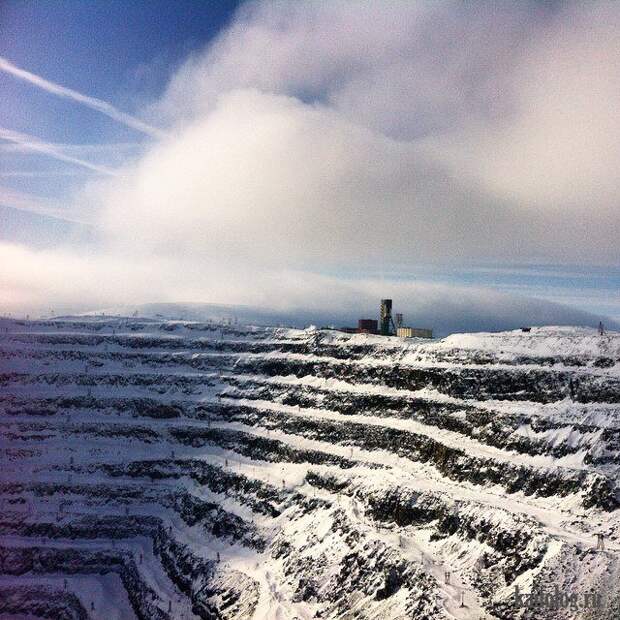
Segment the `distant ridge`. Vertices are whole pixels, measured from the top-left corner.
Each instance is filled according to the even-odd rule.
[[[610,319],[559,304],[537,299],[520,300],[522,306],[510,306],[508,297],[506,304],[499,308],[481,306],[463,305],[462,309],[452,300],[440,307],[435,306],[419,310],[410,310],[406,304],[400,304],[408,322],[434,328],[435,336],[442,337],[452,333],[505,331],[519,328],[525,325],[537,326],[554,325],[596,327],[601,317],[608,329],[620,329],[619,325]],[[278,309],[238,304],[225,304],[201,302],[160,302],[120,305],[98,309],[80,314],[91,315],[101,314],[121,316],[135,316],[173,320],[210,321],[231,321],[249,325],[303,328],[310,325],[340,327],[346,325],[355,325],[361,316],[374,316],[375,307],[368,300],[362,299],[358,308],[351,310],[325,308],[318,310],[304,308]]]

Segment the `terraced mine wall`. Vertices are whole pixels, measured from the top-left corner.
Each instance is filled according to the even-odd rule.
[[[619,502],[620,336],[575,328],[534,328],[532,332],[455,336],[442,341],[404,341],[376,336],[108,317],[85,317],[40,321],[0,320],[0,614],[50,618],[261,619],[268,618],[561,618],[557,611],[515,607],[514,586],[544,591],[559,584],[579,594],[595,591],[605,594],[596,619],[614,618],[618,607]],[[604,536],[604,549],[596,549],[596,534]]]

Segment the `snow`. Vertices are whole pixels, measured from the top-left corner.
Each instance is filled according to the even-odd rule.
[[[402,617],[410,596],[422,597],[409,583],[381,602],[363,590],[365,577],[350,590],[337,590],[346,557],[375,547],[398,558],[420,574],[417,582],[445,616],[464,620],[492,616],[493,604],[509,599],[516,585],[528,591],[568,554],[593,549],[595,531],[606,532],[606,552],[598,555],[592,571],[616,570],[620,559],[619,512],[583,507],[581,492],[544,497],[507,492],[505,487],[452,478],[433,465],[397,455],[397,448],[368,449],[342,441],[340,437],[314,439],[278,424],[284,417],[309,421],[361,425],[370,433],[395,429],[502,467],[523,466],[544,477],[556,472],[618,475],[615,464],[593,462],[592,457],[618,452],[604,429],[618,428],[620,408],[617,402],[577,403],[566,397],[550,402],[464,399],[430,385],[414,390],[361,382],[341,371],[324,376],[264,375],[250,369],[259,360],[318,362],[341,369],[343,361],[321,346],[369,347],[360,357],[344,355],[345,366],[386,367],[396,362],[404,368],[550,368],[547,356],[563,369],[605,377],[617,374],[617,364],[598,367],[591,362],[603,357],[619,359],[620,333],[599,334],[592,329],[555,327],[491,334],[458,334],[439,341],[411,341],[360,334],[351,335],[328,331],[208,326],[197,323],[102,317],[30,323],[0,320],[1,418],[2,486],[18,481],[28,488],[1,494],[3,516],[18,515],[25,523],[50,522],[66,525],[82,517],[122,516],[126,504],[133,516],[156,517],[172,527],[171,535],[198,559],[214,560],[220,553],[222,584],[237,570],[259,585],[253,619],[312,618],[319,610],[337,618],[331,600],[348,601],[351,612],[370,618]],[[491,414],[499,428],[518,418],[510,435],[547,449],[540,455],[490,444],[485,434],[467,433],[410,417],[369,410],[348,415],[322,405],[322,398],[331,392],[353,398],[372,395],[427,403],[429,407],[453,405],[446,418],[479,425],[468,409]],[[160,595],[159,609],[167,611],[166,601],[174,601],[174,617],[197,618],[187,595],[175,584],[148,536],[90,540],[2,535],[2,545],[119,549],[144,560],[137,566],[143,582]],[[126,466],[133,461],[205,462],[222,472],[261,484],[260,491],[215,491],[187,473],[162,479],[131,475],[109,477],[100,464]],[[451,510],[477,530],[470,536],[464,527],[448,534],[440,532],[438,518],[402,526],[372,517],[371,501],[393,496],[401,498],[421,496]],[[485,554],[501,561],[515,559],[493,545],[488,533],[528,537],[533,566],[487,596],[474,580],[475,561]],[[207,530],[201,520],[191,525],[163,497],[181,493],[213,503],[268,540],[264,551]],[[10,400],[88,396],[94,400],[145,398],[183,408],[180,417],[157,419],[90,405],[87,401],[46,416],[27,414],[21,404],[10,411]],[[132,618],[136,616],[117,574],[68,576],[68,590],[78,593],[93,618]],[[181,429],[237,431],[241,437],[269,439],[287,447],[354,461],[352,465],[287,461],[273,444],[262,453],[242,454],[240,445],[219,446],[215,439],[195,445],[178,443],[172,431]],[[0,582],[63,586],[64,573],[1,577]],[[276,387],[292,398],[295,388],[316,399],[311,406],[283,404],[267,391]],[[274,516],[256,511],[252,502],[267,492],[284,496]],[[231,421],[217,414],[224,407],[272,414],[269,424],[248,414]],[[335,480],[347,489],[341,493],[309,483],[309,472]],[[303,601],[298,590],[300,578],[315,579],[320,596]],[[239,349],[206,352],[193,347],[222,341]],[[113,498],[112,487],[140,493],[125,504]],[[70,342],[75,336],[113,336],[117,341]],[[62,484],[68,488],[45,496],[34,493],[32,483],[48,489]],[[213,419],[186,416],[187,409],[201,406]],[[274,544],[284,541],[292,545],[288,555],[276,556]],[[259,342],[271,350],[257,354],[243,348]],[[312,509],[302,507],[301,499],[324,501]],[[575,560],[564,569],[568,579],[579,569]],[[214,364],[206,371],[190,366],[197,361]],[[593,586],[587,575],[579,578],[580,589]],[[88,372],[84,361],[70,357],[78,351],[90,361]],[[289,352],[292,345],[309,345],[306,352]],[[66,335],[65,342],[48,342],[44,337]],[[231,387],[232,380],[249,382],[236,392]],[[537,544],[546,547],[540,559],[534,557]],[[445,583],[445,570],[451,570],[451,584]],[[139,439],[140,429],[154,434]],[[573,368],[573,357],[584,364]],[[358,538],[346,537],[346,527]]]
[[[565,356],[582,356],[591,357],[608,356],[616,358],[620,356],[620,333],[611,330],[600,336],[597,329],[583,327],[548,326],[544,327],[532,327],[530,333],[519,330],[496,333],[483,333],[455,334],[433,344],[432,348],[440,350],[461,349],[480,351],[498,354],[502,357],[532,356],[543,357],[558,355]]]

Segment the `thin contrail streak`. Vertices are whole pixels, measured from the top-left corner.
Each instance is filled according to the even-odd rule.
[[[23,177],[28,178],[65,177],[72,177],[77,176],[90,175],[91,173],[84,170],[62,170],[40,171],[35,171],[18,170],[14,171],[0,171],[0,177],[5,178],[19,178]]]
[[[141,142],[119,142],[117,143],[85,143],[81,144],[69,143],[50,143],[55,147],[67,153],[104,153],[111,152],[115,154],[126,151],[138,150],[145,146]],[[0,152],[19,153],[26,152],[30,150],[27,146],[13,143],[0,144]]]
[[[111,169],[88,162],[65,154],[54,145],[40,141],[26,134],[0,127],[0,139],[25,146],[31,150],[45,154],[64,162],[75,164],[99,173],[116,177],[116,173]]]
[[[92,226],[92,223],[83,219],[65,208],[60,208],[56,206],[48,201],[37,196],[17,191],[5,186],[0,185],[0,206],[10,207],[9,208],[63,220],[67,222]]]
[[[137,118],[123,112],[103,100],[88,96],[71,89],[49,81],[37,75],[18,67],[0,55],[0,70],[55,95],[75,101],[99,112],[131,128],[156,138],[162,138],[166,136],[166,132],[150,125]]]

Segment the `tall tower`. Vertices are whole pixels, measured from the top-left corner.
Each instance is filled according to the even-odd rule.
[[[380,333],[386,336],[392,334],[391,328],[393,324],[392,315],[392,299],[382,299],[380,307]]]

